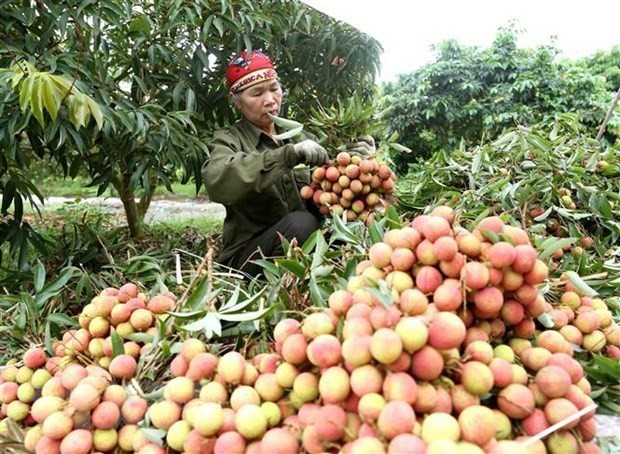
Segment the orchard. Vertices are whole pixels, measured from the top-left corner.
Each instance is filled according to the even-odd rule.
[[[240,0],[155,2],[42,0],[35,2],[4,2],[0,12],[0,347],[0,452],[10,454],[166,453],[209,454],[412,454],[459,453],[604,454],[620,452],[620,121],[620,47],[573,59],[563,54],[555,41],[532,48],[519,47],[520,30],[513,24],[502,25],[488,48],[464,45],[452,39],[433,45],[434,60],[389,82],[380,80],[381,42],[299,0],[249,2]],[[252,209],[263,221],[235,226],[260,229],[294,205],[319,219],[307,238],[277,236],[277,253],[251,256],[260,274],[219,262],[227,243],[226,214]],[[229,92],[260,77],[237,57],[255,49],[269,90]],[[262,130],[255,141],[228,137],[242,116]],[[224,131],[226,145],[212,136]]]

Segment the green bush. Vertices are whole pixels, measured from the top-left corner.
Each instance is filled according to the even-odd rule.
[[[394,157],[401,173],[406,172],[406,166],[417,157],[427,158],[440,150],[450,151],[458,147],[462,140],[468,146],[496,138],[506,129],[519,125],[527,126],[571,112],[579,114],[584,125],[593,137],[603,120],[613,98],[604,78],[600,76],[607,68],[612,69],[614,60],[599,58],[594,70],[585,64],[558,58],[558,49],[552,44],[531,49],[519,48],[517,44],[518,32],[511,27],[501,29],[491,47],[484,49],[462,45],[453,40],[442,42],[435,48],[437,55],[436,60],[412,73],[400,76],[397,82],[387,84],[385,104],[394,107],[386,118],[392,129],[399,133],[401,143],[414,151],[411,155],[399,153]],[[617,115],[607,129],[606,140],[612,143],[620,136],[620,122]]]

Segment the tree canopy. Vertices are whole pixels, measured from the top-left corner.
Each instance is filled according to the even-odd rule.
[[[530,125],[563,113],[578,113],[585,125],[592,129],[594,136],[610,105],[611,94],[604,78],[600,76],[608,68],[613,77],[613,59],[602,54],[594,59],[599,63],[594,71],[586,64],[558,58],[559,50],[553,45],[544,45],[533,49],[519,48],[517,42],[519,32],[512,27],[505,27],[499,31],[492,45],[487,49],[465,46],[453,40],[444,41],[435,47],[437,54],[436,60],[412,73],[399,76],[398,81],[385,86],[386,104],[393,106],[387,123],[400,134],[400,142],[413,150],[411,155],[398,154],[395,159],[402,169],[417,156],[427,157],[438,151],[455,149],[463,139],[468,144],[475,144],[485,139],[497,137],[504,129],[519,125]],[[607,139],[614,141],[618,134],[618,125],[608,128]]]
[[[110,185],[117,191],[124,205],[131,234],[138,236],[156,184],[170,185],[170,179],[181,172],[183,182],[194,179],[197,191],[200,186],[200,168],[208,153],[204,140],[213,130],[236,119],[228,100],[223,77],[229,58],[244,49],[261,48],[273,58],[287,90],[288,113],[302,119],[317,102],[327,105],[356,92],[366,97],[373,89],[381,48],[378,42],[348,25],[338,22],[296,1],[190,0],[139,2],[125,0],[37,1],[34,9],[28,1],[5,2],[0,10],[0,68],[4,69],[0,92],[0,186],[3,197],[0,242],[12,241],[12,251],[27,255],[28,240],[35,237],[21,218],[20,200],[41,195],[23,175],[23,170],[45,158],[59,163],[68,178],[85,171],[102,194]],[[32,73],[55,78],[65,85],[26,83]]]

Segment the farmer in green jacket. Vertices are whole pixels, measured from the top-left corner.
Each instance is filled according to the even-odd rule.
[[[299,196],[299,189],[310,181],[310,168],[326,164],[329,158],[326,150],[306,133],[299,142],[274,138],[279,132],[268,114],[279,116],[282,98],[282,89],[273,64],[267,56],[255,50],[249,56],[245,51],[228,66],[226,77],[230,98],[243,116],[236,124],[216,132],[209,144],[210,158],[203,167],[202,173],[210,200],[224,205],[227,213],[224,225],[222,250],[218,258],[219,263],[255,276],[261,272],[261,267],[251,262],[264,256],[271,257],[283,255],[280,235],[289,240],[295,237],[300,245],[320,226],[321,220],[317,211]],[[351,145],[350,151],[366,154],[374,150],[374,143],[360,142]],[[294,168],[300,164],[306,164],[305,168]]]

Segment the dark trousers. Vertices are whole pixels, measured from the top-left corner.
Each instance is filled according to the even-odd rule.
[[[285,237],[289,241],[296,238],[299,245],[304,243],[311,234],[319,228],[320,224],[319,219],[309,212],[303,211],[296,211],[288,214],[274,225],[255,237],[245,243],[237,253],[230,259],[226,265],[244,272],[252,276],[256,276],[263,271],[261,266],[249,262],[252,260],[261,259],[261,254],[267,257],[274,257],[284,255],[280,237],[278,233]]]

